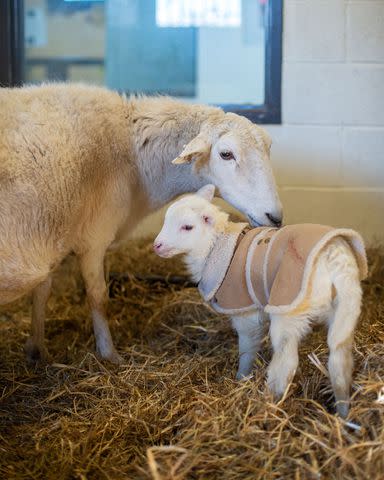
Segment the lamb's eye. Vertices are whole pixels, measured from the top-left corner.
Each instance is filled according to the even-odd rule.
[[[234,158],[233,152],[232,152],[228,150],[225,150],[220,152],[220,155],[223,160],[233,160]]]
[[[191,231],[194,227],[191,225],[183,225],[181,228],[182,230],[187,231]]]

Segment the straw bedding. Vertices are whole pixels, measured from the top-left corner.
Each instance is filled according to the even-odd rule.
[[[29,329],[30,299],[25,299],[0,309],[0,478],[9,479],[285,479],[384,479],[384,403],[377,402],[378,392],[384,384],[384,250],[369,250],[371,276],[364,284],[364,304],[360,327],[356,336],[353,400],[349,426],[334,416],[331,392],[325,369],[327,358],[324,332],[318,329],[301,349],[300,368],[284,400],[275,406],[265,391],[265,370],[271,355],[268,338],[256,363],[253,378],[243,383],[234,382],[237,360],[236,338],[226,318],[218,315],[203,304],[196,290],[177,284],[140,280],[134,277],[112,282],[109,314],[113,337],[126,362],[120,368],[100,361],[95,357],[91,325],[83,287],[74,258],[69,258],[56,274],[53,295],[49,302],[46,329],[51,362],[45,366],[27,367],[22,349]],[[180,261],[160,260],[152,254],[150,241],[132,241],[123,252],[110,255],[111,271],[137,273],[144,276],[184,273]]]

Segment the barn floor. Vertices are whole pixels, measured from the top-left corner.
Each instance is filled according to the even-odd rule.
[[[47,343],[52,359],[48,366],[27,367],[22,349],[29,329],[29,298],[0,309],[0,478],[7,479],[253,479],[384,479],[384,405],[377,402],[379,388],[384,385],[384,251],[370,250],[371,278],[363,284],[365,292],[362,320],[356,338],[355,358],[354,397],[350,418],[359,428],[352,428],[332,415],[332,399],[325,369],[327,358],[324,331],[317,331],[301,349],[301,367],[284,401],[276,406],[264,392],[265,369],[270,356],[268,341],[255,367],[254,378],[244,383],[235,383],[237,346],[235,336],[225,318],[216,315],[203,305],[195,289],[130,279],[113,287],[113,298],[110,304],[110,321],[114,339],[126,362],[120,367],[101,363],[95,356],[91,325],[75,260],[70,257],[56,275],[54,293],[49,302],[47,328]],[[159,259],[152,254],[150,242],[129,243],[125,251],[110,256],[111,270],[144,274],[180,273],[182,264]]]

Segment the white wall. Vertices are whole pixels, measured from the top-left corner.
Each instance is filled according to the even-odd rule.
[[[282,102],[283,124],[278,126],[266,125],[273,138],[272,159],[285,211],[286,223],[303,222],[314,222],[351,227],[360,230],[369,243],[378,240],[384,244],[384,0],[284,0],[284,15]],[[141,227],[139,232],[157,231],[161,218],[158,214],[157,219],[152,218]]]
[[[287,223],[310,221],[353,227],[361,231],[368,241],[379,240],[384,244],[384,0],[284,0],[283,75],[283,126],[266,126],[273,138],[272,159],[284,206]]]

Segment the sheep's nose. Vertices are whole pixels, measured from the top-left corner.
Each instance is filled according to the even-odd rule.
[[[155,251],[159,251],[161,248],[163,244],[160,242],[155,242],[153,246],[153,247]]]
[[[281,227],[282,223],[282,215],[276,216],[270,213],[265,213],[266,216],[273,225],[277,227]]]

